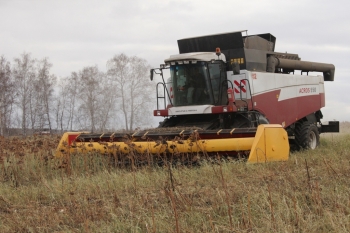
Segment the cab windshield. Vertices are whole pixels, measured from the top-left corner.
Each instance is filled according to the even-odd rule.
[[[173,100],[173,106],[205,105],[206,104],[213,105],[217,104],[220,100],[220,93],[223,89],[220,86],[226,73],[221,70],[220,63],[198,62],[194,64],[178,64],[170,66],[170,71],[172,83],[174,99]]]

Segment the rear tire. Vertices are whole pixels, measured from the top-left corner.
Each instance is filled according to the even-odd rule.
[[[300,149],[309,149],[314,150],[319,144],[319,132],[317,127],[315,124],[308,121],[304,121],[306,122],[297,123],[295,129],[295,141],[297,145],[298,145]]]

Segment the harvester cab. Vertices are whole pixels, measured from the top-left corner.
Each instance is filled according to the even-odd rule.
[[[170,56],[156,69],[151,69],[149,78],[154,79],[154,74],[160,75],[162,80],[156,84],[157,109],[153,112],[154,116],[164,117],[157,129],[136,131],[128,135],[117,133],[100,134],[66,133],[62,138],[56,154],[62,156],[68,153],[92,151],[105,154],[128,155],[120,158],[129,158],[131,153],[135,159],[141,160],[150,156],[155,160],[163,161],[163,158],[196,160],[200,157],[217,156],[233,156],[246,157],[248,162],[260,162],[288,160],[290,143],[298,149],[315,149],[319,143],[319,134],[326,132],[339,132],[339,122],[333,121],[326,125],[321,122],[322,117],[321,108],[325,106],[324,81],[334,81],[335,66],[330,64],[302,61],[297,54],[274,52],[276,39],[272,34],[242,35],[244,31],[227,33],[197,37],[178,40],[179,54]],[[308,74],[314,71],[324,74],[313,76]],[[170,76],[165,80],[164,73],[166,69]]]

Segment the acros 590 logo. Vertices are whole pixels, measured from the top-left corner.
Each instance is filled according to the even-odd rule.
[[[310,88],[301,88],[299,89],[299,93],[316,93],[317,91],[316,87],[312,87]]]

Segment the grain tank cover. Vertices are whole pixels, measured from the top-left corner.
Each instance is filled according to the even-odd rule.
[[[239,32],[233,32],[229,33],[221,34],[210,35],[197,37],[182,39],[178,40],[179,53],[202,52],[214,52],[217,47],[220,47],[221,51],[226,50],[243,48],[244,46],[242,38],[242,32],[238,31]]]
[[[236,61],[240,64],[240,68],[243,69],[261,71],[266,71],[266,60],[267,52],[274,52],[276,38],[269,33],[247,36],[242,36],[242,31],[236,31],[227,33],[210,35],[190,38],[182,39],[178,40],[179,53],[204,52],[213,52],[218,47],[220,47],[222,53],[225,54],[227,61],[233,62]]]
[[[320,63],[305,61],[302,62],[298,54],[285,53],[275,52],[276,37],[269,33],[243,36],[242,33],[247,31],[240,31],[188,38],[178,40],[179,54],[199,52],[214,52],[218,46],[221,50],[221,51],[225,56],[228,63],[231,64],[237,62],[241,70],[257,71],[261,72],[294,73],[295,70],[301,70],[301,72],[323,72],[324,77],[324,81],[334,81],[335,68],[333,64]],[[228,65],[226,70],[232,70],[232,66]]]

